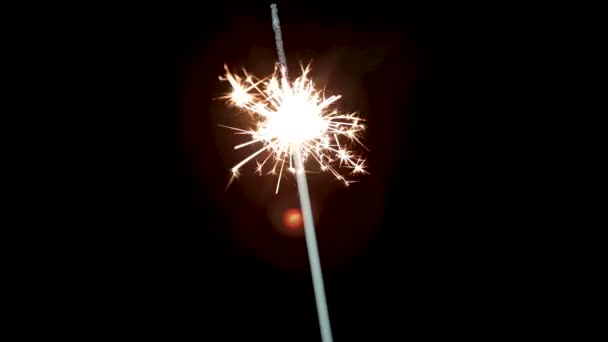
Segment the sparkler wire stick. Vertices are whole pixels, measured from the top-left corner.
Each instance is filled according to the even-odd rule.
[[[323,342],[332,342],[333,340],[330,323],[322,273],[318,249],[311,205],[306,177],[300,148],[296,146],[291,149],[296,151],[295,155],[296,177],[301,209],[303,214],[303,220],[307,247],[315,297],[319,323]],[[271,5],[272,15],[272,22],[281,71],[283,75],[283,79],[286,79],[287,71],[287,64],[283,44],[277,6],[273,4]]]
[[[296,168],[301,170],[297,172],[297,184],[301,207],[303,214],[304,227],[307,246],[315,296],[319,323],[323,342],[331,342],[333,341],[326,299],[320,261],[317,245],[311,205],[309,195],[306,176],[303,170],[303,165],[300,152],[298,151],[295,158]]]
[[[279,60],[280,66],[284,69],[283,72],[286,76],[287,69],[287,65],[286,58],[284,50],[282,36],[278,14],[278,9],[276,4],[271,4],[272,18],[272,24],[275,35],[275,41]]]

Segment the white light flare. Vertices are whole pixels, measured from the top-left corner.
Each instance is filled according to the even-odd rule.
[[[346,185],[352,183],[337,171],[335,164],[351,169],[351,174],[366,174],[365,161],[361,156],[347,149],[348,145],[355,142],[364,147],[359,138],[365,127],[355,113],[347,114],[341,113],[330,107],[342,97],[338,95],[325,98],[322,91],[317,90],[309,76],[310,66],[302,67],[302,74],[292,82],[288,81],[284,71],[277,66],[274,73],[265,79],[260,80],[244,72],[244,78],[231,73],[225,64],[226,75],[219,79],[230,82],[233,91],[225,97],[229,102],[248,113],[255,128],[249,130],[224,126],[251,137],[248,141],[234,147],[238,149],[250,145],[262,145],[259,149],[244,159],[232,168],[232,176],[228,185],[238,176],[240,168],[252,160],[256,159],[256,172],[262,174],[266,169],[268,174],[278,175],[276,190],[278,194],[281,179],[285,170],[296,172],[306,172],[303,168],[296,171],[294,157],[299,151],[305,163],[310,156],[318,166],[318,171],[323,172],[328,171]]]

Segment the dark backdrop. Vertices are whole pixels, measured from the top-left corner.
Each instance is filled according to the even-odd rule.
[[[295,181],[286,178],[280,195],[274,196],[272,181],[246,172],[225,192],[230,167],[243,156],[231,149],[238,138],[216,124],[233,120],[237,112],[214,98],[229,90],[218,79],[226,62],[236,72],[243,67],[260,77],[269,73],[276,56],[268,2],[251,3],[247,5],[224,3],[166,13],[160,7],[149,13],[120,17],[107,36],[107,63],[115,73],[113,94],[125,103],[108,110],[107,117],[118,133],[107,138],[117,146],[106,177],[116,215],[100,215],[99,221],[108,223],[98,234],[111,242],[99,257],[109,276],[98,281],[104,284],[97,296],[102,299],[102,330],[127,329],[129,334],[180,340],[185,336],[204,341],[252,340],[269,341],[319,341],[319,331],[303,236],[289,236],[276,217],[289,207],[297,207]],[[474,329],[476,323],[467,320],[467,296],[484,286],[471,279],[470,249],[474,244],[465,220],[459,220],[465,195],[451,192],[454,166],[447,156],[450,143],[444,115],[436,111],[435,82],[437,78],[433,17],[393,5],[336,5],[289,2],[278,6],[289,67],[294,73],[302,62],[312,61],[312,76],[331,93],[343,94],[338,106],[347,111],[359,111],[369,124],[364,140],[370,175],[354,177],[358,182],[346,187],[324,175],[310,175],[311,195],[318,215],[317,232],[335,341],[398,341],[411,337],[448,333],[457,329]]]

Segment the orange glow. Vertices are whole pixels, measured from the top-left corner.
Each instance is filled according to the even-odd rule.
[[[288,229],[294,230],[301,229],[303,224],[303,220],[302,215],[300,210],[292,208],[285,211],[283,217],[283,222]]]

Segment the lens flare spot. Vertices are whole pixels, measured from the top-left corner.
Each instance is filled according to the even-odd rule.
[[[292,208],[287,210],[286,210],[283,215],[283,222],[286,227],[291,230],[298,230],[302,228],[303,226],[303,220],[301,212],[299,209]]]

